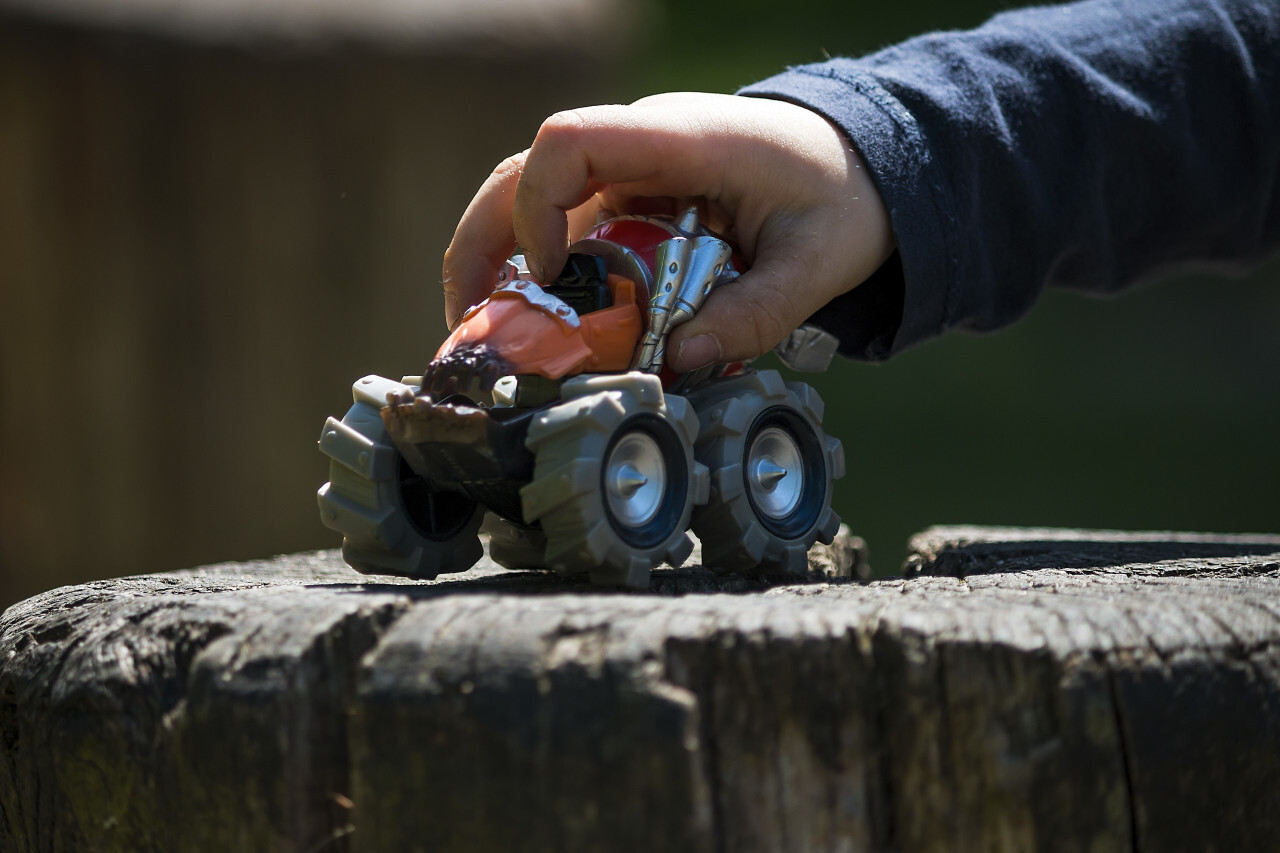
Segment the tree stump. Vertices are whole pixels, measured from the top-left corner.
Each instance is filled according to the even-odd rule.
[[[847,534],[812,556],[821,573],[783,586],[691,568],[656,572],[649,591],[629,594],[483,563],[471,572],[422,583],[357,575],[330,551],[63,587],[13,606],[0,619],[0,850],[1016,850],[1280,850],[1280,538],[935,527],[914,538],[908,578],[863,582],[840,577],[862,554]]]

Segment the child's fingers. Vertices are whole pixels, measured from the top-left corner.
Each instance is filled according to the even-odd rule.
[[[701,196],[718,181],[718,170],[705,168],[708,140],[698,129],[673,111],[629,106],[598,106],[556,114],[543,124],[529,152],[512,210],[514,234],[526,251],[531,270],[539,280],[556,274],[565,261],[568,236],[567,212],[585,203],[596,193],[607,188],[629,196]]]
[[[523,169],[527,151],[503,160],[477,192],[460,221],[443,261],[442,280],[445,296],[447,324],[451,330],[465,309],[484,299],[491,290],[502,265],[515,249],[516,243],[511,214],[518,182]]]
[[[715,362],[730,362],[758,356],[771,349],[826,302],[829,297],[821,295],[822,289],[813,286],[813,281],[820,273],[820,259],[796,246],[800,251],[762,256],[746,273],[714,291],[692,319],[673,331],[667,346],[667,358],[673,369],[684,372]]]

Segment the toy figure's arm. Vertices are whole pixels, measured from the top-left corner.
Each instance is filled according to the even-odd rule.
[[[813,111],[782,102],[717,95],[673,94],[644,99],[631,106],[601,106],[559,114],[545,121],[530,150],[505,161],[482,187],[461,220],[444,262],[447,315],[451,325],[465,308],[487,295],[503,262],[519,243],[535,277],[544,282],[554,279],[565,260],[569,236],[584,232],[599,211],[676,213],[692,199],[705,207],[704,223],[735,242],[751,268],[731,285],[713,292],[694,318],[674,330],[667,345],[667,362],[682,372],[710,362],[739,360],[766,352],[830,299],[864,281],[893,250],[886,213],[859,158],[839,131]]]
[[[900,255],[878,276],[821,311],[816,320],[840,335],[844,354],[877,361],[950,328],[985,330],[1008,325],[1028,309],[1047,285],[1107,292],[1168,267],[1197,261],[1242,267],[1280,244],[1280,4],[1272,0],[1096,0],[1000,14],[978,30],[927,35],[857,60],[839,59],[793,69],[742,92],[803,103],[841,126],[864,156],[890,214]]]

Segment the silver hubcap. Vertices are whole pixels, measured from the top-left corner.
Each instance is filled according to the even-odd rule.
[[[655,440],[645,432],[633,432],[623,437],[614,447],[607,461],[604,479],[606,496],[610,511],[617,520],[628,526],[639,527],[653,519],[660,507],[667,483],[667,471],[661,450]]]
[[[758,434],[750,447],[747,457],[747,479],[752,499],[758,509],[770,518],[781,519],[789,515],[799,504],[803,491],[805,473],[799,448],[794,438],[786,431],[777,427],[768,427]]]

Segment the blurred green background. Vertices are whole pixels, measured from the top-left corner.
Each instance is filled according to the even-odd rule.
[[[908,0],[887,4],[586,0],[332,3],[168,4],[158,0],[64,0],[45,4],[0,2],[0,582],[0,606],[61,583],[338,545],[318,520],[313,495],[327,471],[314,443],[326,415],[343,413],[356,377],[419,372],[443,336],[438,262],[465,202],[496,162],[529,143],[542,117],[557,109],[675,89],[726,91],[823,55],[860,54],[929,29],[974,26],[1008,3]],[[1280,265],[1272,261],[1247,278],[1193,276],[1163,280],[1107,301],[1051,292],[1023,322],[997,335],[945,337],[878,366],[843,363],[814,380],[828,403],[827,430],[843,438],[850,469],[835,498],[845,522],[869,540],[878,573],[896,572],[909,534],[930,524],[948,522],[1280,532]]]

